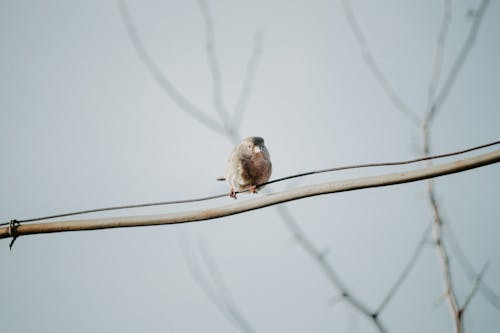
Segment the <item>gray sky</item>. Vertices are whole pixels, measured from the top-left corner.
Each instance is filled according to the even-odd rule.
[[[227,185],[213,180],[222,174],[233,143],[183,112],[158,85],[135,54],[115,1],[5,1],[0,1],[0,220],[5,221],[111,205],[196,197],[228,191]],[[294,239],[274,207],[207,222],[182,225],[29,236],[19,238],[10,253],[7,239],[1,241],[0,308],[3,332],[235,332],[239,331],[209,300],[191,275],[179,240],[187,240],[203,276],[212,281],[201,252],[211,254],[235,302],[256,332],[372,332],[374,326],[346,303],[329,304],[339,293],[327,280],[319,268]],[[262,52],[240,134],[264,136],[273,161],[273,179],[302,171],[355,163],[397,160],[420,156],[421,134],[392,104],[367,67],[344,12],[341,1],[208,1],[214,21],[225,103],[232,111],[239,95],[255,32],[262,31]],[[328,260],[353,293],[374,310],[406,264],[432,215],[426,196],[424,182],[317,197],[286,204],[290,212],[318,248],[329,250]],[[438,31],[442,16],[442,4],[431,1],[352,1],[353,8],[374,57],[400,97],[422,117],[425,111]],[[500,3],[491,1],[474,46],[432,128],[432,152],[441,153],[499,140],[500,68]],[[218,117],[212,102],[212,83],[206,55],[204,22],[197,1],[127,1],[138,31],[151,56],[180,91],[210,117]],[[500,167],[494,165],[435,180],[445,223],[450,226],[477,272],[486,262],[490,263],[483,280],[500,294],[500,209]],[[440,267],[435,248],[429,245],[380,319],[391,332],[448,332],[451,326],[447,305],[438,301],[443,293]],[[472,22],[465,13],[479,1],[453,1],[451,24],[444,54],[443,77],[448,73]],[[478,292],[465,313],[465,327],[471,332],[494,332],[500,325],[499,312]],[[270,186],[270,190],[400,170],[362,170],[305,178],[290,184]],[[98,214],[91,217],[160,213],[210,207],[231,202],[226,198],[208,203]],[[463,302],[472,287],[452,252],[451,265],[459,302]]]

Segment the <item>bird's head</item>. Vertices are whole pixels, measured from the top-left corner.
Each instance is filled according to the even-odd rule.
[[[242,143],[241,144],[241,150],[242,148],[244,154],[250,156],[250,155],[262,153],[262,152],[265,148],[264,143],[264,139],[261,137],[249,137],[245,139],[244,139]]]

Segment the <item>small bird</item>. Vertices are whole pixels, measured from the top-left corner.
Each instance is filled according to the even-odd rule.
[[[230,185],[230,189],[229,196],[236,199],[236,191],[248,190],[253,193],[257,193],[256,188],[257,185],[267,182],[271,176],[272,166],[269,153],[264,144],[264,139],[260,137],[248,137],[234,148],[229,158],[225,174],[225,177],[218,178],[217,180],[227,180]]]

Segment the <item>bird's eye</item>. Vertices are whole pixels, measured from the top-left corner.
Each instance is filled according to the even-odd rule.
[[[251,148],[253,146],[249,145],[248,144],[248,148]]]

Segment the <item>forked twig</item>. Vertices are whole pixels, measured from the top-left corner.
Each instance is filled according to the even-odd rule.
[[[472,288],[465,301],[459,311],[460,315],[462,316],[478,289],[482,278],[488,267],[488,263],[485,263],[485,264],[479,273],[476,277]]]
[[[213,281],[213,286],[199,267],[202,266],[197,262],[186,234],[183,232],[178,235],[178,241],[190,273],[194,280],[206,295],[225,317],[243,332],[248,333],[256,332],[242,314],[225,285],[219,270],[211,255],[207,246],[200,244],[200,252],[206,267]]]
[[[401,273],[398,277],[393,285],[388,292],[385,297],[375,311],[375,313],[380,314],[384,310],[386,306],[392,299],[392,298],[396,293],[401,285],[407,277],[409,273],[417,261],[428,239],[429,233],[431,229],[429,224],[425,229],[412,255]]]
[[[427,115],[424,121],[429,122],[436,110],[435,99],[437,87],[442,73],[442,68],[444,55],[444,51],[450,23],[451,19],[451,0],[444,0],[444,7],[443,14],[440,31],[439,31],[434,59],[434,63],[431,78],[428,86]]]
[[[422,132],[424,156],[430,156],[430,129],[432,121],[446,99],[473,45],[481,22],[487,7],[489,0],[483,0],[479,6],[474,16],[474,20],[464,43],[446,78],[444,83],[436,98],[436,90],[441,76],[445,44],[449,28],[451,16],[451,0],[444,0],[443,18],[438,36],[433,69],[428,90],[428,102],[427,111],[422,124]],[[454,327],[456,332],[461,332],[463,324],[461,318],[461,313],[454,290],[450,271],[448,254],[442,240],[442,221],[432,179],[427,181],[427,191],[433,214],[434,236],[441,263],[446,298],[448,302],[451,314],[455,324]],[[363,33],[355,17],[349,0],[342,0],[346,17],[360,47],[365,61],[372,73],[396,108],[400,110],[413,124],[417,125],[421,122],[416,115],[398,96],[377,64],[369,48]]]
[[[474,44],[481,23],[490,1],[491,0],[482,0],[473,17],[473,21],[468,33],[467,37],[458,54],[446,78],[441,90],[437,96],[435,103],[437,108],[440,108],[444,103],[447,98],[449,93],[455,82],[457,77],[461,70],[467,57],[469,54]],[[431,118],[434,115],[430,115]]]
[[[395,108],[401,112],[410,122],[417,126],[419,125],[421,121],[416,112],[409,107],[399,96],[383,72],[380,68],[369,47],[364,34],[355,16],[350,0],[342,0],[342,3],[347,20],[361,50],[362,55],[365,62],[375,78],[383,89]]]
[[[436,55],[435,59],[433,75],[430,82],[429,87],[428,109],[422,125],[423,151],[426,157],[431,153],[430,143],[431,133],[431,126],[436,114],[441,108],[461,69],[468,54],[471,49],[477,33],[484,13],[490,0],[483,0],[480,5],[478,12],[470,29],[468,36],[451,68],[439,93],[435,96],[435,88],[441,72],[443,51],[450,18],[451,6],[449,0],[445,0],[445,7],[443,18],[442,28],[438,38]],[[427,190],[429,201],[432,209],[434,224],[434,234],[437,250],[439,255],[443,279],[444,291],[444,296],[447,301],[450,314],[453,321],[453,328],[455,332],[459,333],[463,331],[463,318],[462,314],[465,309],[460,308],[455,291],[449,263],[449,255],[443,241],[442,230],[443,223],[438,202],[436,198],[433,179],[427,180]],[[432,165],[432,161],[428,161],[428,165]]]
[[[278,211],[283,220],[288,228],[292,233],[297,241],[310,257],[318,264],[322,271],[333,286],[341,292],[340,297],[362,314],[371,322],[380,333],[386,332],[386,329],[380,320],[377,313],[370,311],[368,307],[357,298],[347,287],[327,259],[325,253],[319,250],[305,234],[295,219],[284,206],[278,206]]]
[[[214,21],[212,17],[206,0],[198,0],[202,16],[205,23],[206,41],[205,47],[208,60],[208,63],[212,78],[213,96],[214,106],[226,128],[228,131],[230,124],[230,118],[224,102],[222,84],[222,76],[215,44],[215,32]]]
[[[205,114],[205,113],[186,98],[161,70],[146,49],[142,40],[139,36],[131,15],[126,4],[125,0],[118,0],[118,5],[121,17],[127,29],[128,35],[142,63],[143,63],[157,83],[179,108],[207,127],[216,132],[223,135],[227,135],[225,128],[221,124]]]
[[[459,243],[453,230],[452,226],[448,224],[446,227],[446,231],[445,236],[452,249],[454,256],[462,269],[468,278],[470,282],[474,283],[478,275],[476,274],[472,264],[466,256]],[[500,296],[481,278],[479,286],[479,291],[488,302],[495,308],[500,312]]]

